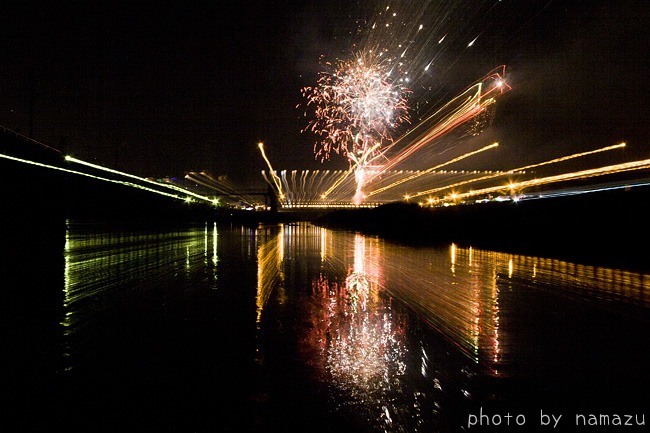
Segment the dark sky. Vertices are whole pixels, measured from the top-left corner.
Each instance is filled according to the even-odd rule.
[[[316,83],[320,57],[344,56],[380,8],[375,1],[221,1],[148,2],[132,1],[42,2],[10,0],[3,2],[0,18],[0,124],[51,145],[62,145],[73,155],[143,176],[179,176],[189,171],[205,170],[237,179],[256,178],[267,167],[256,145],[261,140],[275,169],[328,168],[345,167],[345,161],[333,158],[327,167],[314,160],[312,145],[316,138],[300,131],[308,122],[296,106],[304,102],[300,88]],[[625,159],[650,158],[650,118],[647,83],[650,13],[647,1],[507,0],[480,1],[458,0],[431,3],[429,19],[446,33],[448,44],[437,60],[438,79],[428,104],[435,106],[500,64],[507,64],[511,89],[498,103],[494,123],[478,137],[484,142],[493,139],[502,143],[493,161],[480,160],[476,168],[505,169],[554,157],[628,141]],[[470,50],[466,44],[478,35]]]

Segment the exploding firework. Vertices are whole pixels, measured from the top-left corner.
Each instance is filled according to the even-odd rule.
[[[304,130],[315,133],[318,138],[314,146],[314,156],[322,162],[329,160],[332,153],[343,154],[351,166],[348,175],[357,183],[353,203],[359,205],[367,196],[367,192],[382,174],[407,158],[412,161],[414,152],[419,151],[418,157],[442,137],[464,123],[474,137],[489,123],[493,110],[494,96],[511,89],[504,81],[505,67],[495,71],[450,101],[447,97],[459,81],[472,73],[454,74],[454,84],[449,82],[448,69],[458,61],[459,52],[454,46],[463,47],[463,54],[479,39],[473,31],[471,36],[459,28],[447,26],[450,10],[429,1],[423,3],[398,2],[376,9],[369,20],[357,20],[358,28],[352,39],[346,39],[347,47],[341,51],[340,58],[348,58],[351,46],[357,52],[348,60],[334,63],[324,62],[326,72],[322,72],[316,86],[303,88],[306,109],[313,109],[313,117]],[[417,165],[428,163],[422,158]],[[463,12],[461,22],[467,18]]]
[[[373,7],[355,14],[356,31],[347,32],[342,46],[330,46],[329,51],[336,58],[352,59],[333,63],[324,62],[325,68],[315,86],[302,88],[307,110],[313,108],[313,118],[303,130],[317,134],[313,153],[322,163],[334,153],[344,155],[350,168],[342,172],[313,173],[296,179],[282,176],[283,185],[292,196],[292,205],[314,195],[304,191],[308,184],[317,187],[321,203],[344,203],[353,196],[352,205],[368,205],[388,201],[388,196],[409,198],[429,195],[455,185],[501,176],[503,172],[487,173],[474,169],[477,179],[467,179],[471,173],[453,171],[453,179],[443,183],[441,168],[494,147],[475,138],[493,124],[497,98],[511,90],[505,65],[498,66],[479,79],[480,67],[492,68],[493,57],[482,50],[491,40],[490,35],[499,35],[503,30],[497,24],[505,7],[500,3],[483,3],[471,7],[461,2],[411,2],[399,0],[383,6],[373,3]]]
[[[307,100],[307,106],[313,106],[315,117],[306,128],[321,137],[314,147],[316,157],[322,160],[329,159],[331,152],[343,154],[354,168],[357,187],[355,202],[361,202],[364,173],[368,162],[380,153],[382,145],[392,141],[391,133],[402,123],[408,122],[408,112],[407,99],[409,91],[403,83],[398,72],[390,62],[381,60],[378,55],[358,53],[352,61],[341,61],[333,72],[323,72],[316,86],[303,88],[303,94]]]

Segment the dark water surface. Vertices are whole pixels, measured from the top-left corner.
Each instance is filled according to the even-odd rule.
[[[456,246],[417,248],[302,223],[262,226],[256,229],[210,223],[157,227],[113,222],[67,221],[60,234],[41,241],[29,232],[14,234],[13,239],[28,239],[18,249],[7,243],[0,267],[3,275],[0,326],[0,431],[121,432],[125,431],[232,432],[378,432],[533,431],[646,431],[650,421],[650,373],[647,354],[650,331],[650,275]],[[615,423],[619,415],[622,422],[645,422],[645,426],[599,426],[590,424]]]

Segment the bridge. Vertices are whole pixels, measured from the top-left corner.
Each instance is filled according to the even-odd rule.
[[[277,196],[278,207],[274,209],[275,189],[227,189],[223,184],[217,188],[208,181],[207,175],[190,175],[189,179],[163,181],[143,178],[64,156],[59,150],[0,128],[0,180],[3,186],[3,204],[0,219],[0,232],[6,245],[13,246],[2,253],[13,254],[25,247],[24,255],[33,255],[44,244],[57,245],[64,237],[66,219],[74,218],[141,220],[149,226],[159,221],[199,221],[232,218],[255,227],[264,222],[274,223],[299,219],[316,221],[321,225],[351,229],[416,243],[453,241],[487,248],[555,255],[559,252],[568,257],[577,251],[597,257],[604,251],[635,251],[650,241],[646,223],[646,204],[650,198],[650,161],[631,162],[624,166],[616,166],[618,176],[596,183],[593,178],[579,179],[538,192],[505,189],[513,195],[498,195],[502,200],[466,200],[453,206],[422,206],[421,202],[403,200],[369,208],[346,209],[342,204],[336,210],[301,201],[300,194],[310,195],[310,173],[282,174],[285,179],[298,179],[297,183],[285,182],[284,198]],[[264,198],[264,212],[237,208],[238,203],[256,198]],[[627,256],[625,266],[646,266],[645,256],[638,253],[638,263]],[[234,207],[223,206],[230,199]],[[328,176],[317,173],[312,177]],[[625,171],[629,167],[640,169]]]
[[[145,178],[66,155],[60,150],[0,126],[0,179],[6,191],[4,209],[12,208],[2,213],[4,222],[35,221],[47,216],[54,218],[64,214],[71,217],[80,216],[105,217],[180,218],[212,217],[227,212],[229,216],[238,210],[250,215],[254,209],[257,219],[264,219],[260,214],[273,214],[281,210],[276,192],[268,185],[266,189],[239,188],[235,185],[205,173],[188,172],[183,178]]]
[[[598,168],[543,177],[523,169],[505,172],[450,170],[380,170],[369,168],[366,175],[373,183],[368,183],[367,198],[363,206],[352,205],[351,200],[356,186],[350,170],[287,170],[270,173],[260,172],[267,188],[241,188],[225,179],[205,172],[189,172],[180,178],[144,178],[64,155],[59,149],[31,139],[13,131],[0,127],[0,178],[13,203],[18,207],[38,209],[35,214],[51,214],[61,208],[73,213],[110,215],[119,211],[140,214],[158,213],[173,216],[199,211],[210,213],[217,209],[275,212],[282,211],[323,211],[337,209],[378,206],[397,202],[416,203],[423,207],[442,207],[451,205],[484,203],[494,201],[516,201],[582,194],[595,191],[648,185],[650,160],[635,161]],[[454,187],[465,188],[465,193],[454,193]],[[625,146],[621,144],[597,151]]]

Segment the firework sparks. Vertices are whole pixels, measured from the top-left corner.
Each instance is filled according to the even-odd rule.
[[[393,99],[385,97],[387,90],[370,92],[367,88],[375,85],[362,82],[370,75],[366,68],[355,72],[354,90],[350,88],[349,71],[353,69],[348,64],[348,69],[336,75],[340,82],[329,76],[322,77],[320,86],[308,89],[309,102],[317,105],[317,117],[311,124],[311,130],[325,138],[315,146],[316,155],[326,160],[332,151],[346,155],[351,168],[326,192],[327,196],[353,172],[356,185],[352,203],[359,206],[368,195],[362,189],[368,187],[383,173],[412,156],[419,149],[433,145],[444,135],[486,112],[488,106],[494,104],[496,97],[511,89],[505,82],[505,65],[498,68],[441,107],[397,140],[393,140],[390,135],[397,125],[397,121],[391,119],[397,111],[403,114],[394,118],[400,121],[407,121],[406,89],[401,88],[403,97],[397,98],[400,92],[392,88]],[[391,153],[392,147],[399,142],[401,150]],[[404,182],[420,175],[414,175],[399,182]],[[359,58],[356,63],[361,66],[364,62]],[[378,191],[383,191],[391,186],[385,186]],[[427,170],[432,171],[446,163]],[[388,101],[394,105],[388,106]]]
[[[489,45],[492,26],[485,27],[484,17],[491,16],[490,22],[496,23],[503,8],[500,4],[485,4],[468,9],[426,0],[422,2],[397,2],[388,7],[377,7],[370,18],[355,21],[358,27],[338,53],[338,58],[348,58],[352,47],[352,60],[325,63],[327,72],[322,72],[315,86],[301,89],[306,101],[305,117],[309,109],[313,110],[313,118],[303,130],[316,134],[317,138],[314,148],[315,159],[325,162],[333,154],[342,154],[349,163],[349,169],[325,174],[311,174],[320,179],[318,194],[321,204],[343,203],[351,197],[353,206],[366,205],[381,203],[403,191],[410,199],[456,186],[501,177],[504,172],[458,171],[443,172],[438,169],[495,146],[490,146],[451,157],[442,163],[438,158],[465,137],[478,135],[493,123],[497,98],[511,90],[503,64],[476,81],[471,68],[457,69],[454,64],[479,64],[460,58],[470,56],[484,57],[478,47]],[[308,202],[312,206],[315,192],[305,192],[305,182],[301,181],[296,204]],[[294,184],[283,177],[284,186],[290,192]]]
[[[494,173],[488,175],[454,184],[449,184],[442,187],[419,192],[413,196],[431,195],[431,194],[442,190],[449,189],[475,182],[482,181],[495,178],[500,177],[507,173],[521,173],[534,168],[566,161],[572,159],[590,155],[606,151],[622,148],[626,146],[626,143],[621,143],[590,151],[583,152],[565,156],[546,161],[512,169],[505,172]],[[608,175],[607,171],[604,172]]]
[[[270,170],[270,172],[274,184],[277,189],[278,195],[282,198],[284,196],[280,181],[274,171],[269,160],[266,155],[264,150],[264,146],[262,142],[258,142],[258,148],[259,148],[263,158],[267,164]]]
[[[421,148],[430,147],[444,135],[470,119],[478,131],[479,117],[486,117],[487,107],[495,102],[495,97],[511,89],[504,81],[505,70],[503,66],[446,103],[434,103],[433,94],[444,87],[439,62],[448,61],[441,50],[459,40],[458,31],[450,29],[440,17],[448,15],[449,9],[427,4],[400,4],[377,9],[372,19],[358,22],[369,27],[356,29],[360,39],[349,43],[356,51],[351,60],[325,64],[327,72],[321,72],[317,85],[301,89],[306,100],[305,109],[313,111],[313,116],[303,131],[313,132],[318,138],[314,146],[315,159],[325,162],[333,154],[343,154],[351,168],[340,180],[340,185],[352,173],[356,186],[352,202],[359,206],[366,196],[365,192],[377,178],[378,173],[389,170]],[[481,36],[482,32],[473,34],[469,47]],[[409,99],[414,99],[414,107],[409,106]]]
[[[303,88],[303,94],[307,100],[307,105],[313,105],[315,117],[307,128],[323,138],[315,145],[316,157],[322,160],[328,159],[332,152],[341,153],[355,163],[362,163],[385,141],[390,141],[390,132],[395,126],[408,120],[407,107],[407,89],[391,77],[392,67],[386,62],[382,62],[373,55],[358,54],[352,62],[340,62],[335,72],[322,73],[317,86]]]
[[[392,64],[371,53],[358,53],[352,61],[341,61],[334,72],[322,73],[317,86],[303,88],[303,94],[307,100],[307,106],[313,106],[315,117],[306,128],[323,138],[315,144],[315,156],[322,161],[329,158],[332,152],[343,154],[355,168],[355,176],[357,183],[356,199],[360,199],[364,178],[364,170],[369,161],[379,153],[382,145],[391,141],[391,130],[408,120],[407,98],[409,91],[402,83]]]

